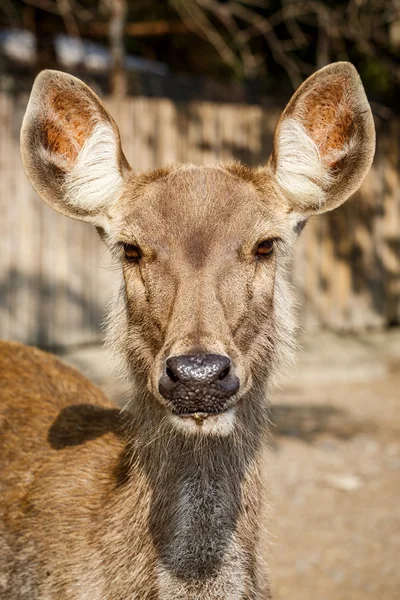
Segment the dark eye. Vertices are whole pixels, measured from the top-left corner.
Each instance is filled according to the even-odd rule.
[[[125,258],[131,261],[138,261],[141,257],[142,256],[141,251],[139,247],[135,245],[124,243],[123,246],[124,250]]]
[[[265,257],[269,256],[273,253],[274,245],[274,241],[275,240],[271,239],[269,240],[265,240],[259,243],[257,247],[256,254],[257,257]]]

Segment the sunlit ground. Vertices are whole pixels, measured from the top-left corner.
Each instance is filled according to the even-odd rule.
[[[361,339],[340,338],[326,334],[304,340],[305,352],[301,354],[292,380],[287,378],[275,395],[277,430],[290,435],[277,435],[270,456],[270,478],[274,509],[270,524],[271,540],[271,567],[275,599],[289,598],[299,600],[352,600],[365,599],[394,600],[400,597],[400,500],[400,333],[366,335]]]

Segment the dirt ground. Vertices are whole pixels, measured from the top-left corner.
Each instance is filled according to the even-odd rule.
[[[328,333],[309,335],[302,339],[303,349],[290,376],[283,377],[273,396],[271,441],[268,463],[271,510],[268,556],[275,600],[400,600],[400,331],[393,330],[387,333],[375,333],[356,338],[336,336]],[[108,395],[121,402],[125,393],[124,385],[114,379],[105,363],[104,351],[99,347],[80,349],[63,358],[74,364],[102,387]]]

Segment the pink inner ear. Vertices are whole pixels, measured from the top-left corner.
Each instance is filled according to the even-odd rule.
[[[75,161],[79,153],[85,142],[90,136],[94,127],[93,112],[93,107],[86,101],[71,94],[66,90],[55,90],[46,97],[46,107],[43,114],[42,129],[44,133],[44,144],[47,150],[62,162],[68,170],[72,169]]]
[[[354,115],[346,96],[346,78],[334,82],[330,85],[324,85],[312,91],[302,100],[301,105],[302,122],[311,137],[318,146],[322,159],[330,167],[342,159],[346,151],[346,146],[351,137],[354,120]]]

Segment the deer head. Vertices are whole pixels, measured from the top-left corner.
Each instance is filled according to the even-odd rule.
[[[146,402],[185,432],[228,434],[251,404],[248,398],[258,390],[257,402],[262,402],[261,392],[292,344],[294,324],[291,293],[284,275],[293,245],[307,217],[337,208],[359,187],[371,165],[375,143],[373,119],[359,76],[351,63],[336,63],[319,70],[296,91],[276,126],[272,155],[266,165],[252,170],[236,163],[211,166],[176,165],[139,176],[130,169],[122,150],[117,126],[99,99],[84,83],[69,75],[54,71],[43,71],[35,82],[21,131],[22,160],[28,176],[39,195],[55,209],[68,216],[90,222],[97,227],[109,248],[121,263],[124,285],[119,303],[110,314],[114,343],[123,349],[139,387],[146,395]]]

